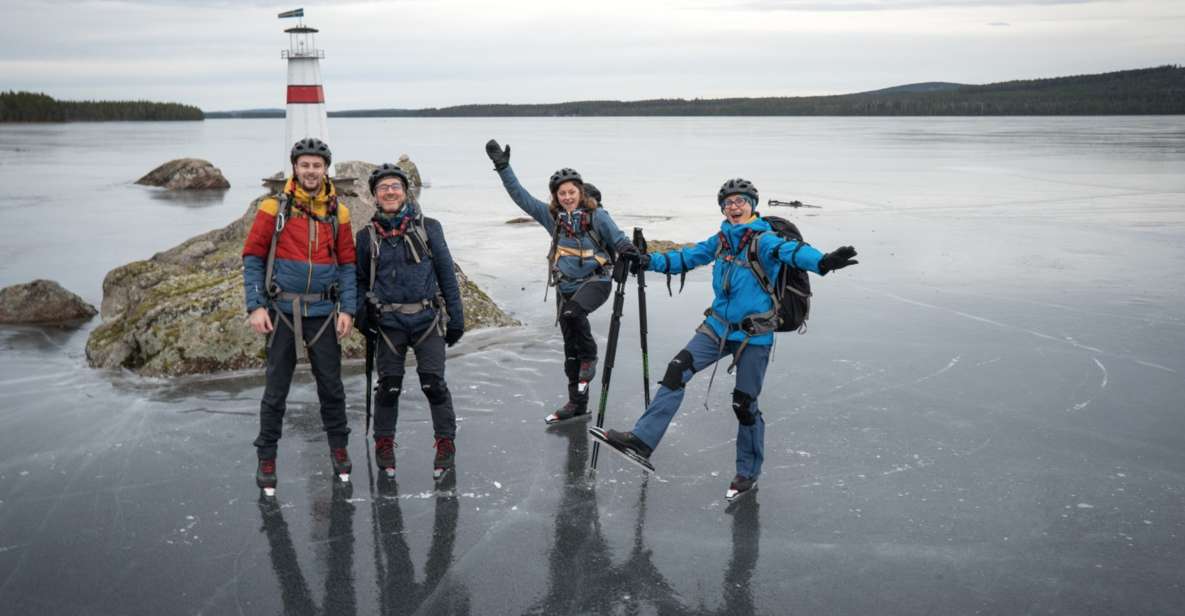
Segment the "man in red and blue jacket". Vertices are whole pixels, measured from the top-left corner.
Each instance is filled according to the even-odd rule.
[[[259,487],[273,491],[276,484],[275,461],[289,389],[297,360],[307,357],[316,380],[322,422],[328,438],[335,473],[347,481],[351,466],[347,450],[349,429],[345,411],[345,395],[341,377],[341,348],[338,340],[351,330],[356,303],[355,248],[348,209],[339,203],[335,187],[326,175],[333,156],[327,145],[318,139],[308,138],[297,142],[292,149],[293,177],[288,179],[281,195],[262,200],[243,248],[245,299],[251,327],[259,334],[269,334],[267,353],[267,382],[261,403],[259,436],[254,440],[259,461],[256,478]]]

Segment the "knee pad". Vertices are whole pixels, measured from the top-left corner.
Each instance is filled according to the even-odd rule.
[[[437,405],[445,403],[448,399],[449,393],[446,382],[440,377],[436,375],[420,375],[421,384],[421,388],[428,400],[430,405]]]
[[[661,385],[673,390],[683,389],[685,385],[683,378],[683,373],[688,370],[693,370],[692,363],[692,355],[688,350],[683,349],[675,356],[669,364],[663,378],[660,382]]]
[[[732,406],[740,424],[746,426],[750,426],[755,424],[756,418],[751,410],[751,406],[754,399],[748,394],[738,389],[734,389],[732,397]]]
[[[380,379],[376,391],[376,396],[375,400],[377,405],[388,407],[394,406],[397,402],[401,393],[403,376],[388,376]]]
[[[567,321],[574,324],[578,322],[582,319],[587,316],[587,312],[577,303],[573,301],[567,301],[562,306],[560,314],[560,319]]]

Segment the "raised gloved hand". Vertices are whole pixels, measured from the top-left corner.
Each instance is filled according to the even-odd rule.
[[[451,347],[459,341],[463,337],[464,330],[460,328],[447,328],[445,335],[445,340],[447,347]]]
[[[487,142],[485,147],[487,155],[493,163],[496,171],[500,171],[504,169],[509,165],[510,153],[510,145],[506,145],[504,150],[496,140],[492,139]]]
[[[843,246],[833,251],[827,253],[820,259],[819,266],[819,272],[824,275],[831,271],[843,268],[852,265],[860,263],[853,258],[857,255],[856,249],[851,246]]]

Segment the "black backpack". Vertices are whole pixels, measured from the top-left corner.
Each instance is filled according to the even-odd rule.
[[[776,332],[797,331],[804,334],[806,330],[806,322],[809,317],[811,292],[807,271],[785,264],[780,269],[777,279],[771,282],[763,268],[758,257],[758,241],[750,241],[748,249],[748,257],[751,268],[761,286],[772,298],[777,321]],[[802,235],[794,223],[778,216],[763,216],[762,219],[770,225],[773,233],[784,240],[793,240],[799,242],[793,250],[795,254],[805,243]]]

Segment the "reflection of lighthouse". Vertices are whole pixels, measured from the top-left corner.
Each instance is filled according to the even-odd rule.
[[[289,48],[282,51],[282,58],[287,59],[288,76],[286,118],[286,138],[284,142],[284,169],[290,168],[289,153],[292,144],[303,138],[312,137],[328,142],[327,119],[319,60],[324,57],[324,51],[316,47],[315,34],[319,31],[301,24],[285,30],[290,36]]]

